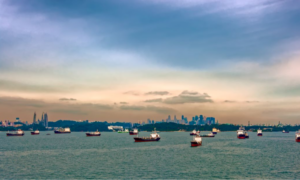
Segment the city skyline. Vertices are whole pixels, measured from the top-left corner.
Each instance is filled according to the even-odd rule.
[[[26,1],[0,0],[0,120],[13,120],[17,117],[28,122],[33,120],[33,112],[47,112],[52,115],[49,121],[64,119],[116,122],[115,121],[137,122],[149,119],[159,120],[171,114],[179,117],[183,114],[187,117],[203,114],[213,117],[221,123],[246,124],[250,121],[257,124],[274,124],[278,122],[296,124],[300,118],[300,50],[300,35],[298,31],[300,24],[296,22],[300,14],[300,7],[292,1],[250,0],[239,1],[203,0],[172,1],[168,0],[131,0],[127,1],[119,0],[90,1],[68,0],[55,2],[48,0],[30,0]]]

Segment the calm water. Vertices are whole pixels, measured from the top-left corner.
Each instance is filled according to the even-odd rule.
[[[236,139],[236,132],[221,132],[214,138],[203,138],[203,146],[191,148],[189,143],[192,139],[188,132],[160,132],[161,139],[159,142],[133,143],[133,136],[110,132],[103,132],[101,137],[85,137],[85,133],[75,132],[68,134],[52,134],[48,137],[44,131],[39,136],[32,136],[29,132],[25,132],[25,136],[21,137],[6,137],[4,132],[0,132],[0,170],[1,178],[12,179],[30,179],[34,178],[66,179],[83,178],[112,179],[144,178],[175,179],[239,178],[256,179],[300,179],[300,143],[296,143],[294,139],[294,131],[287,134],[278,132],[269,133],[265,132],[263,137],[257,137],[255,133],[249,133],[250,138],[246,140]],[[150,132],[142,132],[139,136],[148,136]]]

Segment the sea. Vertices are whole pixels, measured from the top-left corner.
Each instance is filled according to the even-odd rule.
[[[192,139],[188,132],[159,132],[161,139],[159,142],[143,142],[135,143],[133,137],[127,133],[105,132],[99,137],[86,137],[84,132],[73,132],[70,134],[56,134],[49,132],[41,132],[40,135],[33,136],[27,131],[23,137],[6,137],[6,132],[0,132],[0,178],[7,179],[300,179],[300,143],[295,143],[295,132],[286,133],[276,132],[264,132],[262,137],[258,137],[255,132],[249,132],[249,139],[237,139],[236,132],[220,132],[213,138],[202,138],[203,142],[201,147],[190,147],[190,142]],[[140,132],[139,136],[149,136],[151,132]],[[207,134],[210,132],[201,132],[201,134]],[[48,133],[52,135],[45,135]]]

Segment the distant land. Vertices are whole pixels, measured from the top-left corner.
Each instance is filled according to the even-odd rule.
[[[15,124],[20,125],[17,127],[11,127],[13,126],[6,127],[0,126],[0,131],[12,131],[17,129],[21,129],[27,131],[34,129],[38,129],[41,131],[53,130],[55,128],[64,127],[68,127],[74,132],[96,131],[97,130],[104,132],[108,131],[106,132],[113,131],[108,129],[108,126],[121,126],[125,129],[126,128],[130,129],[137,128],[141,131],[153,131],[155,127],[157,131],[191,131],[195,129],[202,131],[211,131],[214,127],[222,131],[236,131],[241,125],[225,124],[201,125],[189,125],[173,123],[172,122],[166,123],[161,123],[140,125],[136,124],[132,125],[131,123],[121,122],[109,123],[105,121],[103,122],[81,122],[70,120],[59,120],[55,122],[49,122],[49,127],[47,128],[40,124],[33,124],[27,125],[20,122]],[[265,131],[281,131],[283,130],[296,131],[300,129],[300,125],[276,125],[270,126],[252,125],[250,126],[244,126],[246,130],[255,131],[260,128]]]

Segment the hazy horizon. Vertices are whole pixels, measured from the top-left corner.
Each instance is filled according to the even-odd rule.
[[[0,120],[14,120],[17,116],[22,121],[32,122],[34,111],[39,119],[43,112],[48,112],[49,121],[55,121],[60,119],[100,121],[142,122],[148,119],[159,121],[170,115],[179,119],[184,114],[190,121],[193,116],[201,114],[208,117],[214,117],[221,123],[247,124],[249,120],[253,124],[275,124],[279,122],[291,124],[299,123],[300,115],[300,23],[297,23],[300,16],[300,4],[292,0],[234,0],[230,1],[214,0],[114,0],[92,1],[66,0],[62,1],[40,0],[0,0]]]

